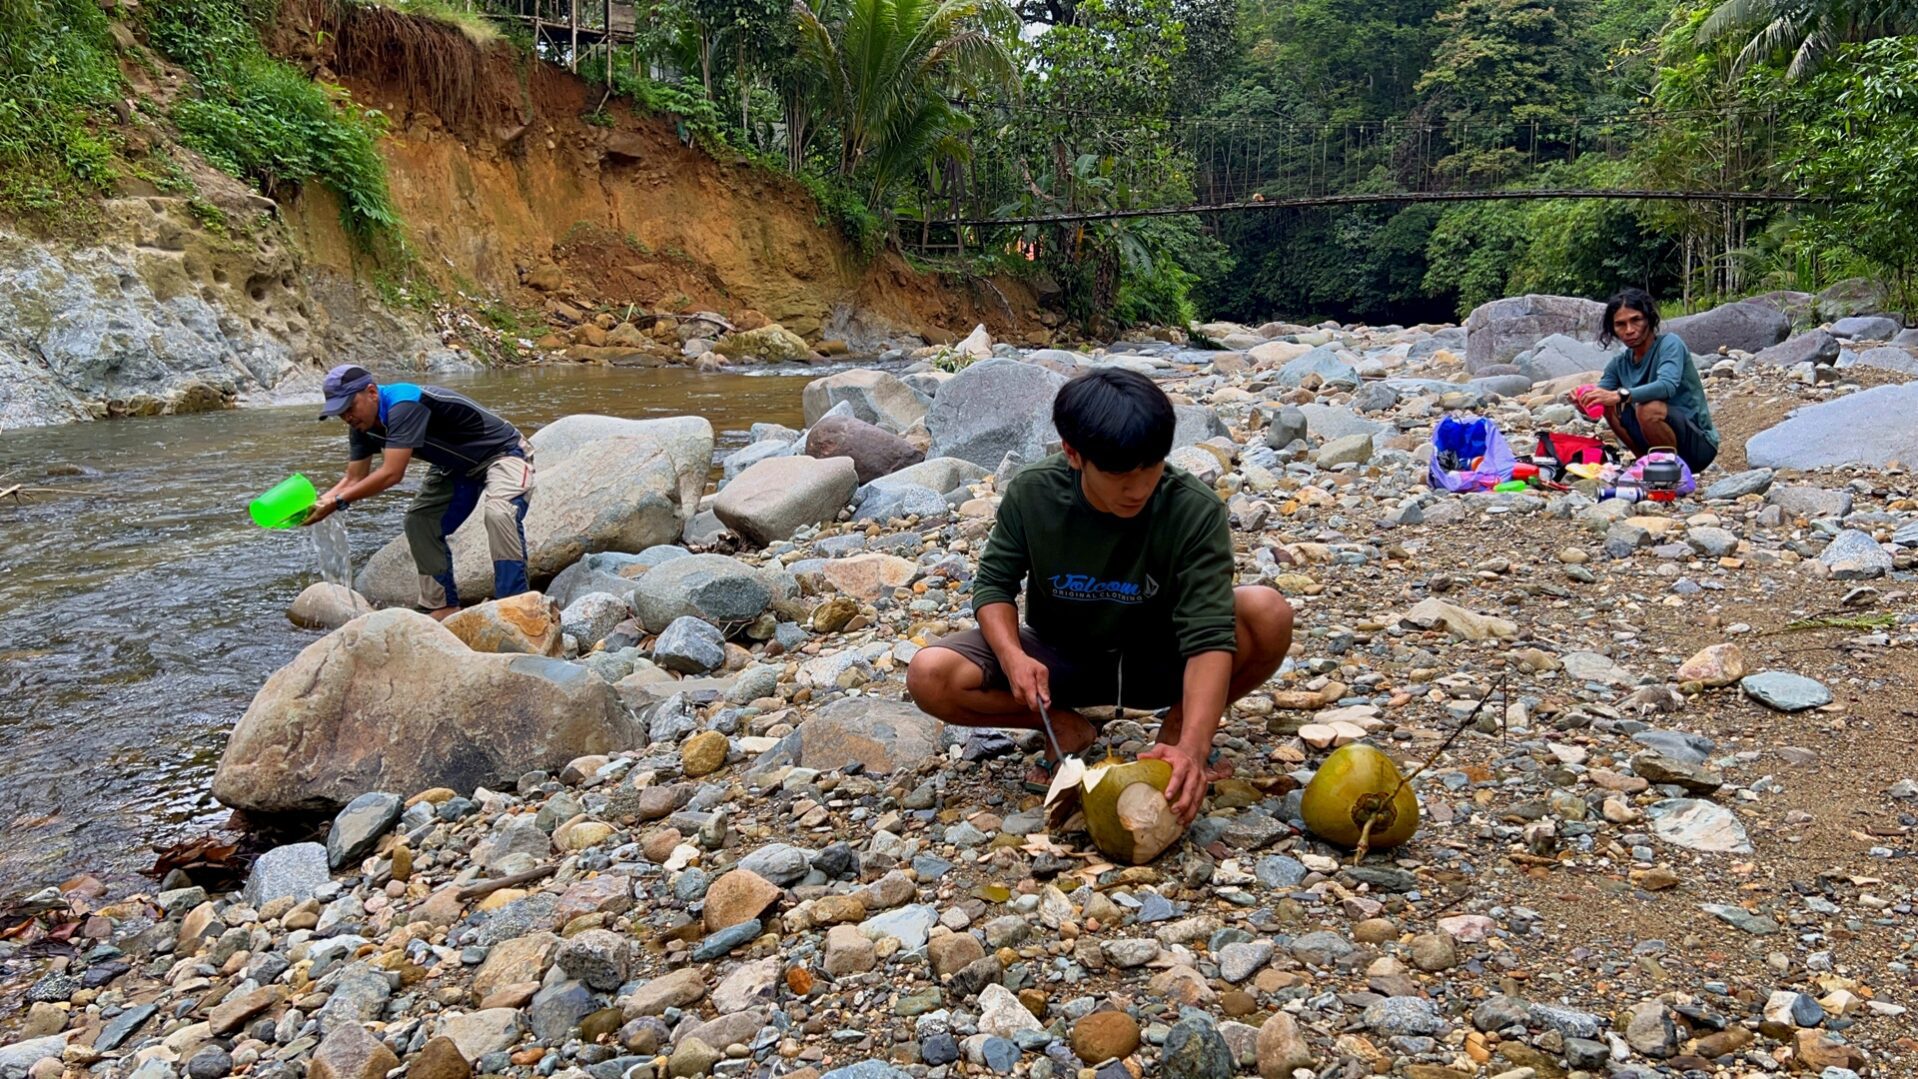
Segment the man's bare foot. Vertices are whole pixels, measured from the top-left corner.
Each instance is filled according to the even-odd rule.
[[[437,621],[444,622],[446,619],[459,612],[461,608],[457,606],[447,606],[428,612],[429,616]]]

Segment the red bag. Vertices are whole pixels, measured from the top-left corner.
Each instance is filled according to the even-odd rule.
[[[1561,476],[1567,465],[1616,463],[1618,459],[1616,452],[1609,444],[1594,436],[1559,432],[1547,432],[1539,435],[1533,458],[1540,461],[1548,460],[1556,462]]]

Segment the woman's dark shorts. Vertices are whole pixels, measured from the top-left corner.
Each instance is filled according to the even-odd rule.
[[[1674,432],[1678,444],[1675,448],[1679,457],[1684,460],[1694,474],[1701,472],[1714,461],[1720,448],[1711,442],[1689,410],[1668,407],[1666,421]],[[1638,444],[1648,444],[1637,419],[1636,409],[1627,407],[1618,410],[1620,423]]]

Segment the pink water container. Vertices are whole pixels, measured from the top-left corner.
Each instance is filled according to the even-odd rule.
[[[1603,405],[1595,403],[1585,403],[1586,395],[1597,388],[1594,384],[1587,384],[1579,387],[1573,391],[1573,399],[1588,418],[1595,421],[1602,420],[1604,413]]]

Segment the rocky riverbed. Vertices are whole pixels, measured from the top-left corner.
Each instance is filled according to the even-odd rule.
[[[975,337],[898,374],[849,370],[806,387],[803,430],[763,424],[702,492],[714,432],[702,421],[571,418],[543,431],[541,501],[558,504],[528,538],[557,574],[543,593],[478,607],[444,626],[399,609],[364,615],[345,589],[309,591],[299,617],[334,629],[268,682],[236,728],[213,789],[254,814],[326,807],[313,839],[270,849],[232,891],[180,871],[145,892],[111,891],[85,875],[14,905],[0,956],[13,1013],[0,1075],[271,1076],[616,1079],[1014,1075],[1092,1079],[1342,1076],[1911,1075],[1913,829],[1911,567],[1918,538],[1912,435],[1913,387],[1897,383],[1895,324],[1793,330],[1757,304],[1687,326],[1726,444],[1697,496],[1669,506],[1598,503],[1579,493],[1444,495],[1423,485],[1431,425],[1451,409],[1490,415],[1522,451],[1534,432],[1579,424],[1561,397],[1600,361],[1583,301],[1527,297],[1476,313],[1467,327],[1200,326],[1224,351],[1142,340],[1091,353],[1013,350]],[[1177,464],[1211,482],[1231,507],[1241,583],[1276,586],[1297,609],[1297,645],[1277,678],[1231,710],[1219,741],[1237,777],[1219,782],[1186,839],[1143,868],[1107,864],[1080,835],[1052,834],[1017,780],[1037,742],[942,727],[903,700],[903,668],[928,640],[971,624],[968,583],[1004,478],[1053,442],[1046,403],[1066,375],[1097,363],[1149,372],[1181,403]],[[1415,766],[1424,821],[1411,843],[1360,863],[1299,829],[1297,794],[1267,795],[1267,777],[1305,778],[1332,746],[1362,738]],[[375,603],[405,603],[405,576],[376,559],[359,583]],[[1104,730],[1122,756],[1147,745],[1154,717],[1127,713]]]

